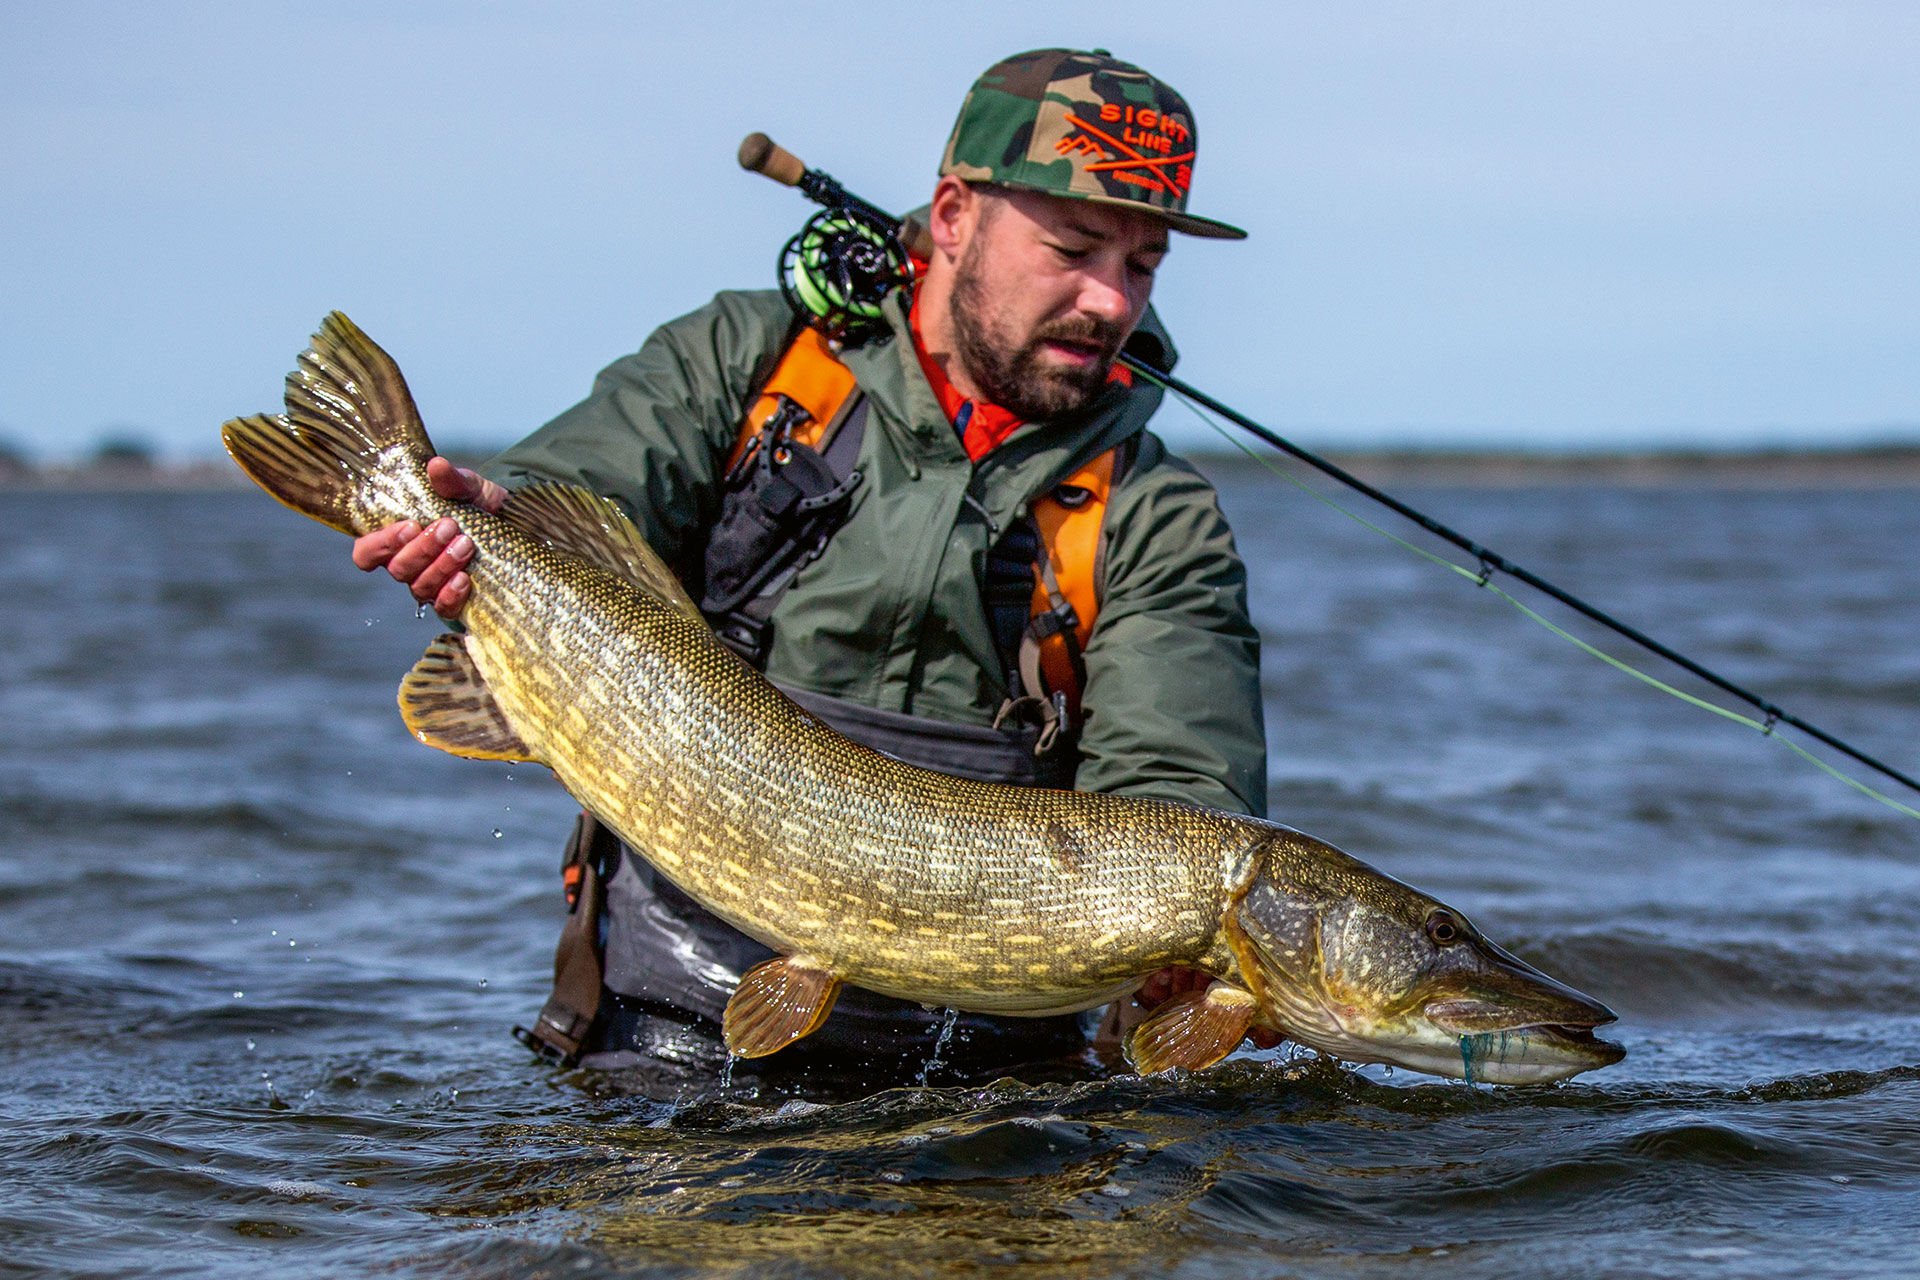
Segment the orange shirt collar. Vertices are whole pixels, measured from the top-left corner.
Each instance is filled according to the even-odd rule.
[[[920,293],[916,290],[910,312],[910,329],[916,356],[948,422],[961,431],[961,442],[970,459],[977,462],[1012,435],[1022,423],[1017,414],[983,400],[971,401],[955,388],[939,364],[929,356],[922,336],[920,320]]]

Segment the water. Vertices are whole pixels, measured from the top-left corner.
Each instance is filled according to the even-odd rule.
[[[1503,1090],[1257,1053],[1191,1079],[890,1090],[865,1099],[771,1099],[733,1091],[664,1104],[611,1094],[596,1078],[541,1067],[504,1034],[538,1008],[562,909],[555,866],[572,807],[540,770],[459,762],[409,741],[391,690],[435,629],[389,581],[352,572],[342,539],[254,494],[77,496],[0,493],[0,848],[0,1268],[75,1275],[1013,1275],[1905,1276],[1920,1260],[1920,824],[1859,797],[1756,736],[1635,686],[1464,583],[1427,568],[1272,482],[1231,480],[1224,495],[1257,576],[1276,813],[1451,901],[1524,956],[1614,1005],[1629,1059],[1564,1087]],[[1439,516],[1910,771],[1920,730],[1919,504],[1912,493],[1511,490],[1408,492]]]

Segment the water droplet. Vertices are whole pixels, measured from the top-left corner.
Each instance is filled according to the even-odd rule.
[[[378,619],[372,617],[364,618],[364,625],[368,627],[375,625]]]
[[[953,1036],[958,1016],[958,1009],[947,1008],[934,1045],[919,1074],[917,1082],[922,1087],[927,1086],[932,1075],[943,1063],[943,1055]]]
[[[256,1043],[251,1037],[245,1041],[246,1049],[250,1052],[255,1050],[256,1046]]]
[[[495,839],[501,839],[503,836],[503,832],[500,828],[496,827],[492,829],[492,837]]]
[[[232,993],[234,999],[239,999],[243,998],[243,992],[237,990]]]
[[[428,609],[428,605],[424,601],[417,604],[414,616],[417,620],[425,619]]]
[[[297,942],[290,939],[288,944],[290,948],[297,947]]]
[[[482,977],[477,984],[479,988],[484,989],[488,987],[488,980]]]
[[[906,1181],[905,1175],[897,1171],[883,1171],[879,1176],[882,1181],[892,1184],[900,1184]]]
[[[1116,1183],[1109,1182],[1099,1189],[1101,1194],[1115,1198],[1124,1198],[1131,1195],[1131,1189]]]

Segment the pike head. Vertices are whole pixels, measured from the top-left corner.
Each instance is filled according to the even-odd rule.
[[[1296,1041],[1341,1060],[1392,1064],[1435,1075],[1499,1084],[1545,1083],[1618,1062],[1626,1051],[1592,1033],[1616,1017],[1607,1007],[1542,973],[1483,937],[1464,915],[1312,837],[1289,831],[1275,838],[1259,858],[1252,879],[1229,916],[1228,934],[1244,981],[1260,1007],[1259,1019]]]

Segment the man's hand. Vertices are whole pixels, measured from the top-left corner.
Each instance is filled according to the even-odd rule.
[[[384,566],[395,579],[408,585],[415,599],[430,604],[442,618],[453,619],[461,613],[472,587],[466,568],[475,550],[473,542],[452,518],[444,518],[424,528],[414,520],[400,521],[356,538],[352,547],[353,563],[367,572]],[[467,502],[489,512],[498,511],[508,493],[503,487],[437,455],[427,463],[428,480],[437,494],[447,499]]]
[[[1142,1009],[1150,1010],[1176,996],[1204,990],[1214,980],[1211,975],[1202,970],[1185,967],[1169,967],[1149,975],[1135,994],[1135,999]],[[1247,1036],[1258,1049],[1269,1049],[1278,1045],[1284,1037],[1263,1028],[1254,1027]]]

